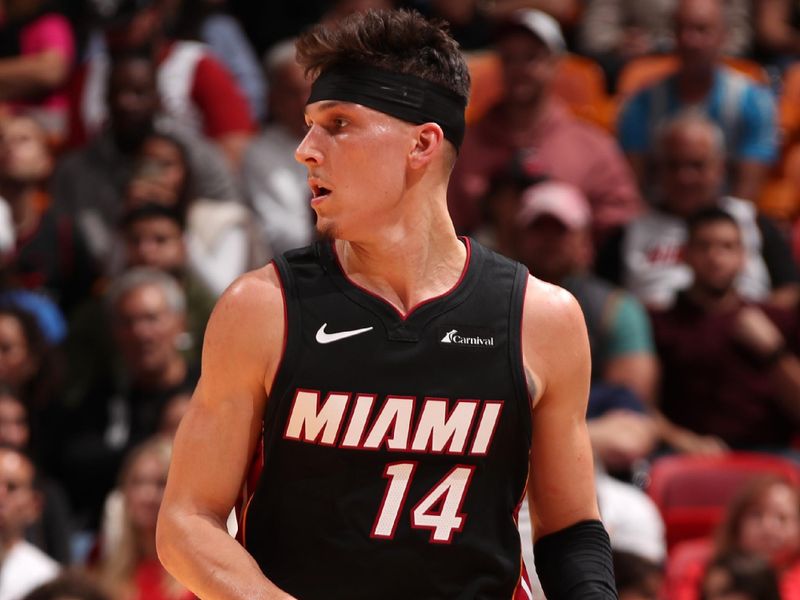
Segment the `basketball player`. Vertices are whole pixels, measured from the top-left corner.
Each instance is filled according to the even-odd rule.
[[[322,243],[289,253],[235,283],[220,300],[207,329],[201,380],[178,434],[157,534],[159,555],[169,571],[203,599],[503,599],[528,597],[515,518],[526,489],[531,496],[537,570],[549,599],[615,598],[608,538],[598,518],[593,481],[592,457],[585,421],[590,366],[587,336],[581,311],[568,293],[530,277],[522,267],[456,235],[446,208],[446,186],[463,134],[469,75],[456,44],[443,31],[412,12],[365,12],[333,28],[315,27],[298,41],[298,60],[316,77],[306,109],[308,132],[295,154],[306,167]],[[226,534],[225,523],[257,448],[264,465],[241,519],[241,545]]]

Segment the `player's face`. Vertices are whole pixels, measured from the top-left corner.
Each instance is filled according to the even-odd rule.
[[[306,122],[309,129],[296,151],[296,159],[307,167],[309,184],[312,194],[311,205],[317,216],[317,229],[322,235],[353,241],[372,239],[377,231],[385,231],[399,221],[399,217],[403,209],[402,198],[407,185],[407,159],[416,142],[411,132],[414,126],[382,113],[358,104],[332,101],[320,101],[306,106]]]
[[[685,261],[691,268],[694,274],[696,284],[708,292],[718,295],[722,295],[732,288],[737,277],[744,265],[744,253],[739,229],[732,223],[721,221],[711,223],[698,227],[687,244],[685,251]]]

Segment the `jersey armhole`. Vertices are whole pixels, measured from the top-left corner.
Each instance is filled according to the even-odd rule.
[[[509,317],[509,357],[513,379],[513,384],[519,406],[520,414],[527,416],[523,425],[523,430],[525,434],[525,443],[530,447],[532,436],[532,425],[531,421],[532,401],[528,388],[524,366],[522,337],[523,333],[523,311],[529,274],[527,268],[518,263],[516,267],[512,289]]]

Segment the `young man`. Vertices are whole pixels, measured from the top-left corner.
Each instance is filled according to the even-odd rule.
[[[170,571],[202,598],[528,598],[521,567],[516,512],[527,487],[531,497],[539,576],[550,599],[615,598],[608,538],[598,518],[585,416],[589,376],[588,338],[579,308],[566,292],[532,278],[520,266],[456,236],[446,208],[447,182],[463,133],[469,75],[456,45],[443,31],[411,12],[366,12],[330,28],[314,28],[298,41],[299,62],[317,76],[305,111],[309,130],[295,154],[307,166],[318,230],[329,240],[288,254],[263,269],[242,277],[220,300],[206,332],[202,378],[179,431],[157,534],[159,556]],[[224,527],[262,434],[264,468],[242,516],[242,546],[229,537]]]

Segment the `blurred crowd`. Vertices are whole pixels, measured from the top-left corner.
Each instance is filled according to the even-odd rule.
[[[365,9],[403,7],[446,21],[465,52],[472,78],[467,134],[451,179],[448,201],[456,230],[524,263],[535,276],[569,289],[584,310],[591,345],[593,376],[587,419],[597,464],[598,500],[613,546],[621,599],[800,599],[800,476],[757,476],[729,498],[717,533],[678,547],[669,542],[663,515],[647,490],[652,466],[665,455],[720,456],[752,451],[784,460],[800,472],[800,4],[792,0],[325,0],[262,2],[207,0],[0,0],[0,600],[155,600],[193,597],[162,570],[155,553],[155,524],[170,459],[170,444],[198,379],[203,332],[216,299],[236,277],[316,238],[305,169],[293,156],[306,128],[303,112],[311,84],[294,60],[293,37],[314,22],[334,22]],[[532,573],[531,547],[522,545]]]

